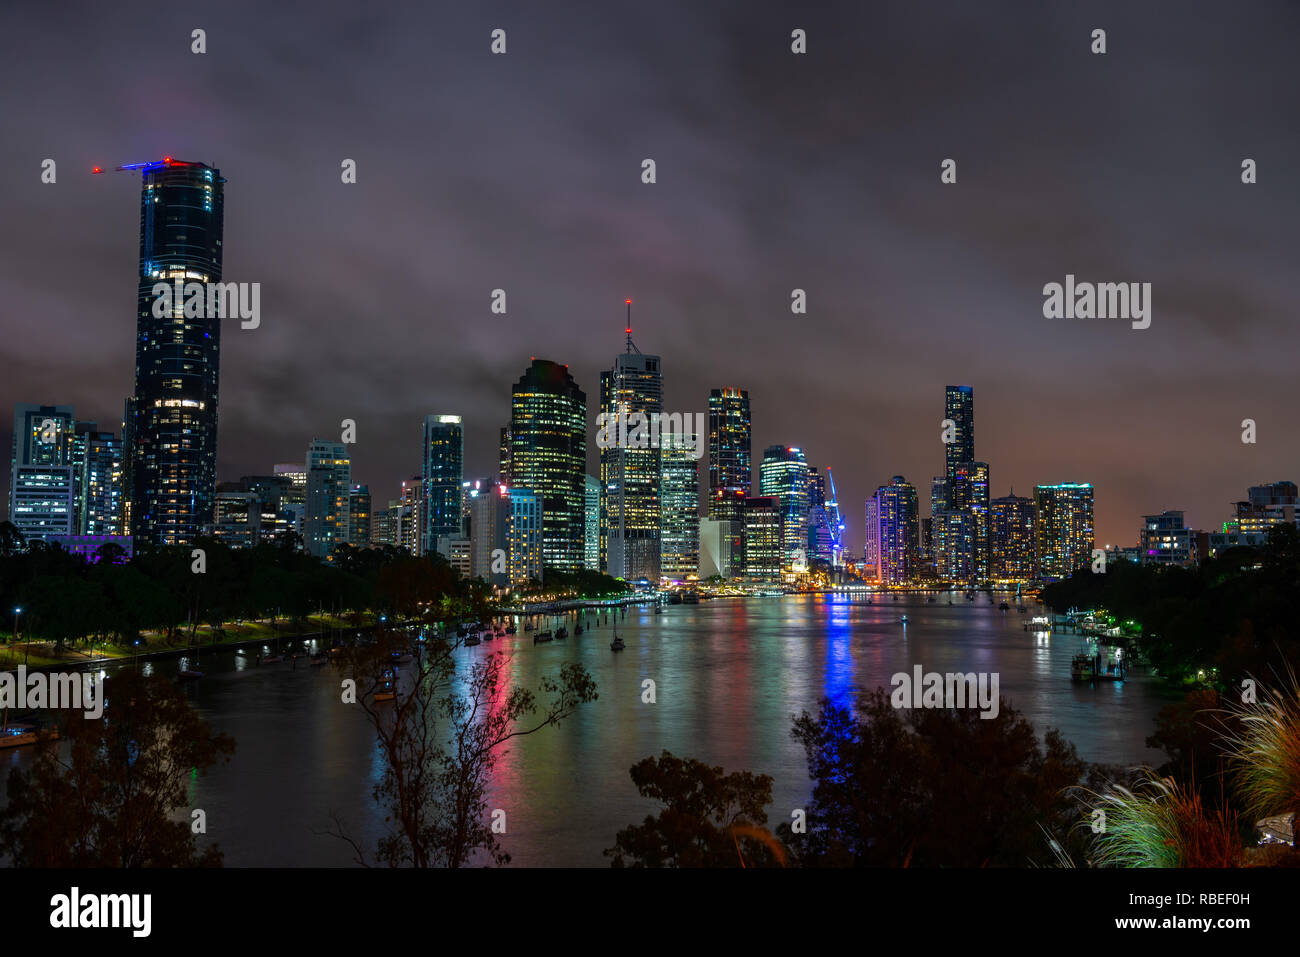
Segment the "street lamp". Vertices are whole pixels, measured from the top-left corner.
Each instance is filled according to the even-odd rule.
[[[16,642],[17,638],[19,617],[22,611],[22,607],[16,606],[14,609],[14,628],[13,641]],[[25,642],[24,657],[24,667],[27,663],[28,655],[29,642]]]
[[[18,620],[22,610],[20,606],[15,606],[14,611],[14,626],[10,644],[11,656],[11,663],[14,661],[16,656],[13,647],[17,640],[18,632]]]

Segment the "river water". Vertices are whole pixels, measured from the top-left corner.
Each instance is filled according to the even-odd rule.
[[[1079,636],[1026,633],[1016,611],[1000,612],[983,597],[970,603],[959,596],[952,606],[919,598],[863,604],[842,597],[798,596],[713,601],[654,609],[631,606],[618,626],[627,650],[612,653],[610,626],[550,644],[534,645],[526,632],[455,652],[464,661],[501,651],[509,656],[510,681],[532,688],[567,662],[581,662],[596,680],[599,697],[562,724],[512,742],[493,782],[489,806],[505,810],[506,832],[501,839],[515,866],[607,866],[601,850],[613,844],[616,831],[654,812],[655,804],[639,797],[628,774],[634,762],[665,750],[733,770],[770,774],[775,779],[768,823],[774,826],[806,803],[811,791],[801,747],[790,737],[792,715],[815,708],[823,695],[848,704],[859,689],[891,686],[891,676],[920,664],[928,672],[997,672],[1002,695],[1042,732],[1056,726],[1086,760],[1114,764],[1161,763],[1163,755],[1144,747],[1159,708],[1179,696],[1140,672],[1122,683],[1080,684],[1070,682],[1070,659],[1082,646]],[[222,846],[227,866],[349,866],[353,849],[329,833],[334,815],[364,848],[373,848],[383,820],[371,794],[382,767],[373,733],[358,708],[340,702],[341,673],[333,664],[311,669],[305,660],[257,667],[250,659],[227,651],[203,654],[204,679],[184,686],[193,703],[214,728],[237,739],[233,758],[192,783],[192,806],[206,811],[209,838]],[[0,754],[0,778],[10,767],[31,762],[32,748]],[[173,675],[184,663],[169,659],[144,666]],[[655,703],[643,703],[645,679],[654,681]]]

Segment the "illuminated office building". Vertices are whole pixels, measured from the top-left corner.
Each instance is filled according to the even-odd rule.
[[[782,571],[806,570],[807,562],[809,479],[809,468],[804,454],[800,448],[774,445],[765,449],[760,469],[760,490],[763,497],[776,497],[780,503],[782,523]]]
[[[220,318],[187,316],[183,297],[160,317],[154,316],[154,284],[222,282],[224,183],[220,171],[202,163],[169,160],[133,165],[142,172],[135,381],[127,428],[131,441],[125,464],[131,486],[131,534],[155,544],[186,544],[211,531],[214,520],[218,390],[221,322]]]
[[[77,468],[74,460],[75,412],[72,406],[49,406],[19,403],[15,407],[10,479],[9,519],[27,540],[77,535]]]
[[[366,548],[369,544],[371,531],[372,511],[371,495],[367,485],[352,485],[349,494],[349,525],[348,542],[358,548]]]
[[[699,493],[699,466],[693,436],[664,436],[661,452],[660,508],[661,512],[661,578],[677,581],[683,581],[698,574],[700,542]]]
[[[782,504],[776,496],[746,497],[743,511],[745,542],[745,558],[744,575],[746,579],[757,582],[775,582],[781,579],[784,554],[783,535]]]
[[[544,547],[544,523],[542,498],[529,489],[516,487],[509,490],[510,506],[510,518],[508,536],[509,583],[513,585],[525,586],[533,582],[541,582],[543,577]]]
[[[749,395],[746,390],[732,387],[711,390],[709,398],[708,483],[709,518],[734,521],[735,517],[715,513],[714,507],[749,495],[751,489],[751,424]]]
[[[658,435],[649,434],[649,417],[663,412],[663,379],[659,356],[642,354],[634,344],[628,328],[625,353],[616,356],[613,369],[601,373],[600,411],[611,439],[600,451],[602,557],[609,575],[628,580],[659,581],[661,556],[660,529],[661,512],[660,491],[661,449]],[[630,416],[645,416],[647,433],[645,442],[620,440],[621,433],[635,434]],[[621,428],[618,417],[629,426]]]
[[[1033,498],[1015,496],[1013,490],[1011,495],[993,499],[990,505],[991,528],[990,539],[991,577],[1001,581],[1029,581],[1034,577],[1035,559],[1035,507]]]
[[[600,550],[600,517],[601,485],[599,479],[587,473],[585,477],[584,538],[584,568],[593,571],[601,571]]]
[[[916,490],[901,476],[894,476],[890,484],[879,488],[876,493],[880,533],[880,581],[885,584],[905,585],[917,576],[919,544],[919,519]]]
[[[304,547],[309,554],[332,562],[334,547],[350,541],[351,528],[350,509],[352,484],[350,458],[344,443],[321,439],[315,439],[309,449],[306,464],[306,510],[304,526]]]
[[[1045,580],[1066,578],[1081,567],[1090,567],[1094,545],[1094,491],[1091,483],[1062,483],[1035,486],[1036,540],[1037,576]]]
[[[512,389],[512,415],[509,430],[509,471],[512,487],[527,488],[541,498],[544,566],[568,573],[582,569],[585,556],[586,397],[565,366],[550,361],[535,359]]]
[[[420,518],[425,522],[422,540],[422,554],[437,551],[437,541],[444,536],[455,537],[463,534],[462,490],[464,449],[462,418],[458,415],[434,414],[424,417],[422,463],[423,499]]]

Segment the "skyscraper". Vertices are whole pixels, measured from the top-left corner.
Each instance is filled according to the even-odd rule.
[[[1027,497],[1016,497],[1013,490],[1010,495],[992,500],[990,509],[991,519],[990,551],[991,557],[991,577],[1005,581],[1026,581],[1034,577],[1035,535],[1035,518],[1034,501]]]
[[[585,479],[584,536],[584,568],[593,571],[600,571],[600,518],[601,484],[598,478],[588,474]]]
[[[350,508],[352,487],[350,460],[345,444],[316,438],[308,450],[306,463],[306,515],[304,525],[304,545],[307,553],[332,562],[334,546],[348,542],[351,531]]]
[[[698,574],[700,546],[699,504],[699,469],[694,447],[694,436],[665,436],[661,453],[661,577],[681,581]]]
[[[617,416],[628,422],[627,432],[632,432],[630,416],[650,416],[662,413],[663,382],[659,356],[642,354],[633,343],[630,326],[627,330],[626,351],[615,358],[613,369],[601,374],[600,410],[605,422],[613,425],[605,430],[616,439],[600,449],[602,538],[605,565],[610,575],[629,580],[647,579],[656,583],[660,576],[660,478],[661,452],[658,434],[648,435],[645,443],[616,440],[624,430],[617,425]]]
[[[155,317],[155,283],[218,284],[222,277],[224,181],[219,171],[202,163],[167,160],[139,165],[142,175],[135,387],[129,408],[131,417],[127,468],[132,485],[131,534],[158,544],[185,544],[210,531],[214,520],[218,390],[221,319],[186,315],[185,300],[174,299],[163,317]]]
[[[349,523],[348,542],[358,548],[365,548],[369,546],[371,532],[372,510],[371,494],[367,485],[352,485],[349,494]]]
[[[893,476],[890,484],[879,488],[876,494],[879,516],[880,538],[880,581],[886,584],[906,584],[915,576],[919,543],[919,518],[915,488],[901,476]]]
[[[541,581],[543,576],[543,540],[544,529],[542,500],[530,489],[516,487],[509,490],[511,511],[510,516],[508,553],[509,559],[509,580],[512,585],[526,585],[534,581]]]
[[[989,465],[982,462],[966,462],[957,464],[950,479],[951,510],[968,512],[972,515],[967,542],[964,547],[970,555],[965,563],[970,569],[970,585],[989,579]]]
[[[751,421],[748,391],[733,387],[711,390],[709,398],[709,464],[708,485],[709,518],[735,520],[739,517],[738,513],[720,514],[714,511],[720,505],[728,505],[738,497],[724,493],[739,491],[741,499],[751,492]]]
[[[940,579],[970,585],[989,578],[989,464],[975,461],[973,390],[971,386],[947,386],[945,390],[944,425],[945,473],[933,479],[931,491],[931,547],[935,569]],[[970,520],[959,517],[953,513],[970,513]]]
[[[124,534],[123,491],[123,454],[122,441],[115,433],[94,430],[84,433],[82,453],[76,463],[78,498],[77,534],[92,536],[114,536]]]
[[[971,386],[946,386],[945,391],[945,418],[954,424],[953,441],[945,443],[945,456],[946,474],[950,479],[955,473],[956,467],[961,464],[972,462],[975,454],[974,435],[973,391]]]
[[[511,515],[511,492],[502,484],[483,488],[471,501],[471,552],[469,576],[494,585],[506,585],[509,579],[508,557]]]
[[[565,366],[551,361],[535,359],[512,389],[512,414],[509,430],[509,468],[512,487],[527,488],[541,498],[544,566],[569,573],[582,568],[585,548],[586,397]]]
[[[1069,577],[1078,567],[1090,564],[1094,542],[1093,516],[1094,504],[1094,491],[1091,483],[1062,483],[1051,485],[1039,485],[1035,487],[1037,573],[1040,578],[1047,580]]]
[[[809,495],[809,468],[804,454],[800,448],[774,445],[765,449],[760,471],[760,487],[762,496],[778,498],[780,504],[782,527],[782,571],[793,571],[799,565],[806,567],[807,559]]]
[[[461,535],[463,530],[462,493],[463,471],[463,430],[461,416],[436,414],[425,416],[423,431],[423,497],[422,518],[425,523],[422,544],[422,555],[436,551],[439,537]]]
[[[744,572],[746,578],[755,581],[779,581],[782,573],[783,548],[782,539],[783,534],[782,507],[778,497],[746,497],[744,502],[745,565]]]
[[[875,493],[866,502],[865,506],[863,576],[868,581],[880,581],[880,557],[881,541],[879,493]]]
[[[73,406],[49,406],[19,403],[15,405],[9,504],[10,520],[28,540],[76,534],[76,468],[74,462],[75,413]]]

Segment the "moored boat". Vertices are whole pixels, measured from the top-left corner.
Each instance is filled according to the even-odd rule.
[[[41,728],[31,725],[12,725],[0,729],[0,749],[30,745],[35,744],[43,740],[58,740],[59,736],[57,728]]]

